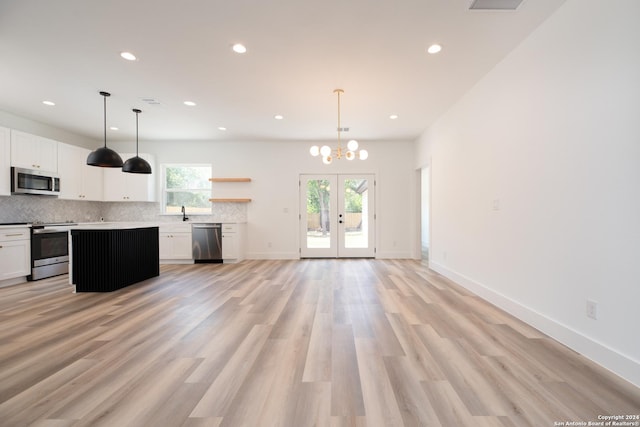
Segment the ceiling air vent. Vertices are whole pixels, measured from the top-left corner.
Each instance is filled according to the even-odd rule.
[[[473,0],[469,8],[471,10],[516,10],[523,0]]]
[[[150,105],[161,105],[161,102],[158,100],[154,98],[148,97],[144,98],[140,98],[141,101]]]

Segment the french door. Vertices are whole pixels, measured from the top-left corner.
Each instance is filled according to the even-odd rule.
[[[375,227],[374,220],[375,182],[374,175],[322,174],[324,175],[300,175],[300,230],[301,244],[300,254],[302,258],[371,257],[375,257]]]

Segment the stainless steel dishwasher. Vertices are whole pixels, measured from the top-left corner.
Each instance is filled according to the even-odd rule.
[[[221,223],[192,223],[192,246],[193,258],[195,263],[222,263],[222,248]]]

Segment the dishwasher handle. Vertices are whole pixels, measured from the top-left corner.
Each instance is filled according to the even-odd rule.
[[[195,229],[221,229],[221,224],[192,224],[192,228]]]

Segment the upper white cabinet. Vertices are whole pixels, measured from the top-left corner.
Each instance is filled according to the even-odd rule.
[[[58,165],[61,187],[59,198],[73,200],[80,200],[103,201],[103,168],[86,165],[87,157],[91,151],[84,148],[62,143],[58,143]]]
[[[17,167],[54,172],[58,171],[57,141],[15,130],[11,130],[11,165]]]
[[[119,168],[104,168],[104,201],[123,201],[130,202],[137,201],[148,202],[155,201],[155,172],[151,174],[145,174],[125,173]],[[154,163],[154,157],[149,154],[141,153],[138,155],[148,161],[154,171],[156,170]],[[126,153],[119,153],[125,162],[136,154]]]
[[[11,190],[10,185],[10,131],[8,128],[0,127],[0,195],[10,195]]]

